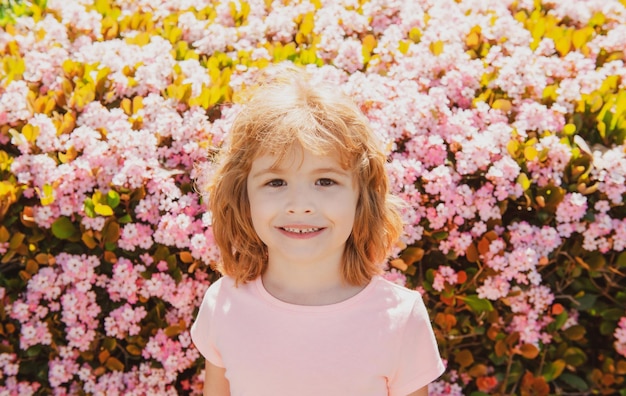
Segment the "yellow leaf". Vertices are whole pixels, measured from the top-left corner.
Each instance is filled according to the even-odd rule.
[[[314,18],[315,14],[312,12],[308,12],[310,13],[305,14],[302,22],[300,26],[299,31],[302,35],[308,35],[312,33],[313,32],[314,24]]]
[[[542,93],[542,97],[543,99],[556,100],[558,96],[557,92],[558,86],[558,84],[550,84],[552,85],[547,85],[544,89]]]
[[[409,32],[409,39],[415,43],[419,43],[421,40],[421,32],[419,28],[415,27],[413,27]]]
[[[33,126],[30,124],[26,124],[22,129],[22,133],[24,137],[25,137],[27,141],[32,143],[35,142],[39,134],[40,130],[38,126]]]
[[[576,131],[576,126],[573,124],[569,123],[565,125],[563,129],[563,133],[569,136],[573,135]]]
[[[113,215],[113,211],[111,207],[107,205],[99,203],[95,203],[94,211],[98,214],[102,216],[109,216]]]
[[[429,45],[429,48],[432,54],[436,56],[440,55],[443,52],[444,48],[444,43],[440,40],[433,42]]]
[[[66,163],[70,162],[76,158],[77,156],[77,152],[73,146],[71,146],[67,151],[66,153],[58,152],[58,157],[61,163]]]
[[[525,173],[520,173],[517,179],[518,184],[520,184],[525,192],[527,190],[529,189],[531,184],[530,181]]]
[[[537,40],[538,42],[542,38],[546,31],[546,28],[545,19],[539,19],[532,29],[531,32],[533,39]]]
[[[565,35],[555,40],[555,47],[557,51],[561,56],[565,56],[566,54],[570,52],[571,46],[572,45],[571,30],[569,35]]]
[[[143,97],[138,95],[133,98],[132,105],[133,113],[137,113],[139,110],[143,109]]]
[[[102,35],[105,40],[111,40],[117,37],[119,32],[119,25],[116,19],[115,19],[110,16],[103,17],[101,24],[101,31]]]
[[[602,26],[606,22],[606,18],[604,14],[601,12],[596,12],[590,19],[588,23],[590,27],[597,26]]]
[[[132,115],[132,107],[130,99],[126,98],[125,98],[121,100],[120,106],[125,113],[125,114],[129,116]]]
[[[552,361],[552,366],[554,369],[554,373],[553,378],[556,378],[560,376],[564,370],[566,366],[566,362],[562,359],[558,359],[553,362]]]
[[[401,53],[405,55],[408,51],[410,47],[410,43],[409,42],[405,40],[401,40],[399,43],[399,47],[398,49],[400,52]]]
[[[518,156],[518,152],[520,148],[520,145],[518,141],[514,140],[510,140],[507,144],[507,150],[511,157],[515,158]]]
[[[141,32],[132,37],[127,37],[125,41],[129,44],[134,44],[139,46],[143,46],[149,44],[151,40],[151,36],[149,33],[145,32]],[[137,15],[139,14],[135,14],[133,15]]]
[[[503,112],[507,113],[511,110],[512,106],[512,104],[510,100],[504,99],[498,99],[493,102],[493,103],[491,107],[494,109],[498,109],[503,111]]]
[[[575,48],[577,49],[581,49],[586,43],[588,39],[589,35],[588,28],[583,28],[585,29],[578,29],[573,32],[572,37],[572,42]]]
[[[170,30],[168,35],[167,36],[168,39],[172,44],[180,42],[180,38],[181,38],[183,33],[181,29],[177,26],[173,26]]]
[[[49,205],[53,203],[55,199],[54,196],[54,191],[52,186],[46,183],[43,187],[43,191],[40,191],[40,200],[42,205],[45,206]]]
[[[537,149],[533,146],[526,146],[524,150],[524,158],[525,156],[526,160],[531,161],[535,159],[537,157],[538,153]]]
[[[601,137],[604,138],[606,137],[606,124],[602,121],[598,121],[597,126],[598,131]]]
[[[67,76],[73,76],[73,73],[74,75],[76,69],[77,63],[70,59],[66,59],[62,64],[62,68],[64,72]]]
[[[365,49],[371,53],[371,52],[377,45],[377,41],[374,35],[370,34],[369,34],[364,37],[362,41],[363,49]]]
[[[466,46],[470,48],[474,48],[479,46],[480,42],[480,36],[477,32],[473,31],[471,31],[467,36],[465,42]]]

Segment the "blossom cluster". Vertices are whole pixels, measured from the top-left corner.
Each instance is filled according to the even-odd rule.
[[[16,15],[0,29],[3,68],[0,72],[0,254],[12,281],[0,276],[0,300],[7,315],[0,357],[0,386],[10,394],[31,394],[42,389],[61,396],[82,390],[91,394],[157,394],[198,393],[202,385],[201,360],[187,333],[204,291],[212,279],[210,266],[219,260],[201,188],[212,171],[207,152],[218,151],[239,108],[236,97],[268,63],[287,61],[305,65],[314,79],[334,82],[360,106],[389,156],[387,167],[393,192],[407,202],[405,232],[384,277],[422,292],[431,308],[456,310],[458,328],[436,322],[436,332],[452,371],[430,388],[433,394],[454,395],[469,386],[486,393],[494,389],[505,361],[473,353],[472,359],[458,357],[455,341],[472,326],[482,339],[485,315],[498,332],[489,341],[515,340],[509,351],[543,350],[577,329],[591,312],[582,310],[594,279],[608,279],[606,287],[622,286],[626,243],[626,135],[626,66],[626,8],[621,1],[503,1],[321,0],[279,1],[251,0],[68,1],[48,0],[44,8]],[[613,354],[626,357],[626,322],[602,314],[615,337]],[[48,365],[38,373],[26,371],[33,356]],[[563,310],[562,294],[571,292],[575,303]],[[577,281],[584,269],[592,281]]]

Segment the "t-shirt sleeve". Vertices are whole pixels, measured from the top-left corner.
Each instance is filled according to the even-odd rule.
[[[222,357],[215,345],[216,324],[214,319],[217,306],[221,279],[209,286],[206,291],[198,313],[190,331],[194,344],[199,351],[208,361],[217,366],[223,367]]]
[[[407,320],[400,339],[399,354],[397,361],[397,369],[395,375],[390,379],[389,386],[391,396],[405,396],[427,385],[437,379],[446,369],[440,356],[437,344],[427,310],[420,295],[416,294],[412,310]]]

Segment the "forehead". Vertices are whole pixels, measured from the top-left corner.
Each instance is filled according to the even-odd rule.
[[[266,152],[259,153],[253,160],[251,166],[251,172],[266,170],[304,170],[333,169],[344,172],[347,168],[342,162],[340,155],[337,151],[326,153],[318,153],[299,147],[293,147],[283,153],[277,154]]]

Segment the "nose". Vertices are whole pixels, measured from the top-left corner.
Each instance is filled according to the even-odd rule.
[[[315,200],[312,191],[308,191],[305,186],[297,185],[292,185],[287,194],[286,211],[289,214],[311,214],[315,212]]]

